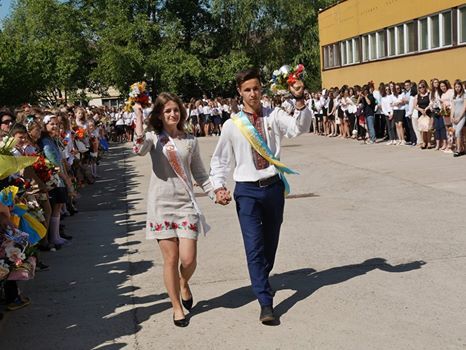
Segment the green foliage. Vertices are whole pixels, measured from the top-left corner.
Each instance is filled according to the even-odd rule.
[[[84,87],[87,83],[89,55],[87,38],[83,35],[78,12],[68,4],[58,2],[54,0],[25,0],[18,1],[14,9],[14,14],[5,22],[3,30],[0,35],[1,55],[0,60],[2,64],[0,70],[0,104],[15,104],[28,101],[46,100],[52,102],[65,99],[68,92]]]
[[[230,95],[235,93],[234,77],[237,71],[252,65],[261,66],[265,82],[269,79],[272,71],[284,64],[304,63],[307,70],[307,85],[312,88],[320,87],[319,50],[317,23],[318,9],[330,5],[334,0],[138,0],[17,0],[12,14],[5,22],[0,35],[0,105],[42,100],[58,102],[71,95],[77,97],[81,88],[103,92],[112,85],[125,93],[132,82],[147,80],[155,93],[166,90],[188,97],[207,93]]]

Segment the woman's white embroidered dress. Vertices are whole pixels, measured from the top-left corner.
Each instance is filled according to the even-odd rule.
[[[194,206],[186,187],[174,171],[163,151],[164,146],[168,140],[164,139],[165,135],[151,131],[145,133],[145,138],[135,142],[134,153],[143,156],[149,153],[151,158],[151,177],[148,191],[146,233],[146,239],[164,239],[178,237],[197,239],[201,228],[201,219]],[[202,162],[197,139],[189,134],[181,138],[173,139],[178,153],[178,158],[181,162],[189,180],[193,179],[202,188],[204,192],[212,194],[211,182]]]

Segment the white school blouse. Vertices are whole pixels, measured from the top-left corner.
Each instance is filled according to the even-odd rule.
[[[211,160],[211,168],[210,177],[214,190],[225,186],[227,177],[234,163],[233,179],[237,182],[256,181],[274,176],[277,172],[275,166],[271,165],[268,168],[260,170],[256,169],[253,159],[252,147],[238,128],[230,118],[223,125],[221,135]],[[266,141],[270,149],[276,158],[280,160],[281,142],[283,137],[291,138],[309,131],[311,122],[311,112],[306,107],[301,111],[295,110],[294,115],[291,116],[281,109],[277,108],[273,110],[268,108],[262,108],[263,129],[266,135]]]

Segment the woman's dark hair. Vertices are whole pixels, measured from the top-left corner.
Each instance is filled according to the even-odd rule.
[[[418,93],[417,84],[413,82],[411,85],[411,87],[410,96],[415,97]]]
[[[16,118],[15,119],[15,114],[8,110],[3,110],[1,111],[0,112],[0,121],[3,121],[3,117],[6,116],[10,116],[13,120],[14,122]]]
[[[171,101],[175,102],[178,106],[180,113],[180,119],[177,125],[177,130],[184,131],[185,122],[187,118],[187,113],[180,98],[172,93],[162,92],[155,101],[153,109],[150,115],[149,122],[149,127],[153,130],[158,134],[162,132],[163,128],[163,123],[161,119],[163,113],[164,107],[167,102]]]
[[[381,96],[381,97],[385,97],[387,95],[386,91],[386,87],[384,83],[383,82],[379,84],[379,88],[378,89]]]
[[[457,79],[457,81],[456,79],[453,86],[455,87],[457,85],[461,86],[460,94],[458,95],[456,91],[456,89],[454,89],[454,98],[459,97],[457,96],[462,96],[464,93],[465,92],[464,87],[461,80]]]
[[[451,89],[451,85],[449,81],[447,80],[441,80],[439,83],[439,87],[438,92],[440,97],[442,97],[443,93],[444,93],[441,88],[441,86],[443,83],[446,87],[448,92],[449,89]]]
[[[440,94],[440,83],[439,79],[435,78],[434,77],[431,81],[431,89],[430,96],[431,100],[435,99],[435,96],[436,92]],[[439,81],[439,83],[438,87],[434,87],[434,83],[435,81]]]
[[[428,84],[426,80],[422,79],[419,82],[418,86],[418,90],[419,92],[419,88],[423,87],[427,90],[424,92],[428,92]]]
[[[253,79],[258,79],[260,83],[260,73],[258,69],[254,67],[252,67],[245,70],[238,72],[236,76],[236,83],[238,88],[240,88],[242,84],[246,81]]]

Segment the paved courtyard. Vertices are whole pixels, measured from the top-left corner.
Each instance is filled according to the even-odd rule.
[[[286,201],[285,217],[272,284],[276,292],[275,303],[281,324],[272,328],[258,323],[259,308],[250,289],[241,236],[233,202],[227,207],[215,206],[205,195],[198,199],[213,230],[199,240],[199,265],[192,282],[195,303],[189,328],[180,329],[173,326],[170,305],[162,282],[162,260],[156,242],[144,240],[145,203],[150,171],[150,158],[131,155],[129,145],[114,147],[102,165],[99,184],[84,190],[80,214],[65,220],[68,230],[75,238],[71,247],[43,255],[44,262],[51,265],[51,271],[38,273],[35,280],[25,284],[23,289],[34,301],[29,308],[6,314],[0,325],[0,349],[330,349],[436,349],[466,349],[466,160],[434,151],[423,151],[406,146],[364,145],[352,141],[320,137],[308,134],[285,142],[282,159],[288,166],[299,171],[300,176],[288,176],[293,195]],[[201,149],[207,168],[217,137],[200,139]]]

